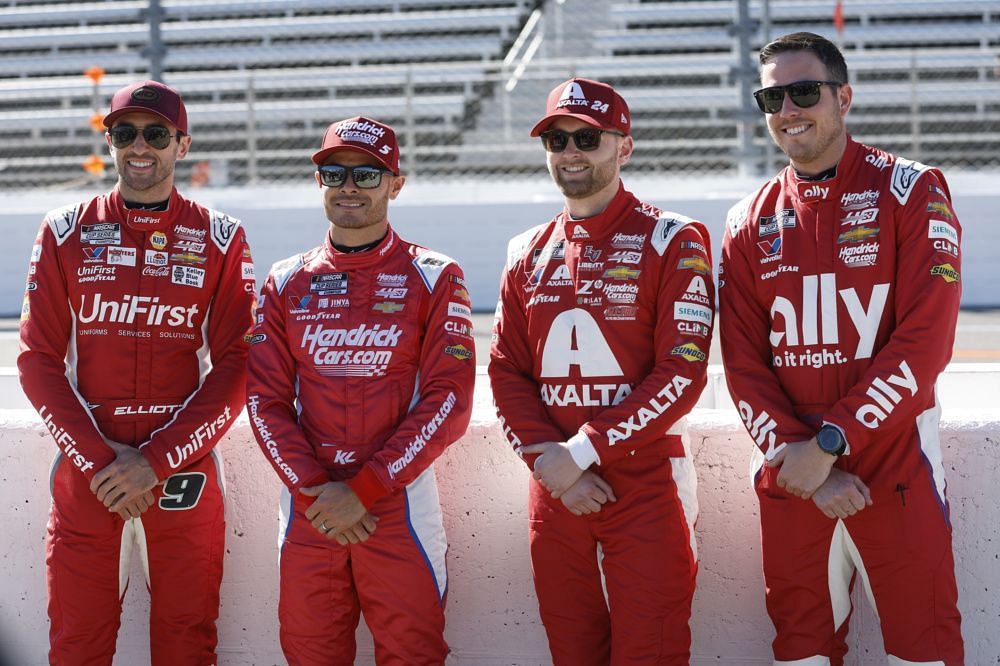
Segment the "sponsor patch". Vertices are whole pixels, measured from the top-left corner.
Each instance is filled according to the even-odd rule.
[[[708,275],[711,271],[711,267],[705,259],[700,255],[681,258],[677,267],[680,270],[692,270],[700,275]]]
[[[250,344],[253,345],[259,344],[267,340],[266,334],[262,333],[256,333],[258,334],[249,335],[245,336],[244,340]]]
[[[120,223],[99,223],[90,225],[81,225],[81,242],[93,245],[120,245],[121,241]]]
[[[614,262],[626,264],[637,264],[641,262],[642,253],[638,251],[617,251],[608,256],[608,260]],[[691,241],[683,241],[687,243]]]
[[[338,273],[315,275],[311,276],[310,281],[310,292],[314,294],[323,296],[340,295],[346,295],[348,292],[349,281],[347,272],[338,272]]]
[[[844,215],[841,219],[841,226],[849,226],[854,227],[862,225],[875,223],[880,209],[876,207],[874,208],[864,208],[845,210]]]
[[[387,299],[403,299],[406,295],[409,289],[405,287],[385,287],[375,290],[375,297]]]
[[[677,331],[680,333],[688,335],[695,335],[703,338],[708,336],[710,331],[708,326],[700,323],[687,321],[681,321],[676,323]]]
[[[706,247],[701,243],[695,241],[685,240],[680,242],[680,250],[692,250],[706,254],[708,253]],[[791,211],[793,217],[794,219],[794,211]]]
[[[448,307],[448,316],[456,317],[468,320],[471,324],[472,320],[471,311],[469,307],[463,304],[453,302],[449,302]]]
[[[168,265],[168,254],[167,252],[145,249],[144,265],[151,266],[162,267]]]
[[[590,235],[585,228],[581,225],[577,224],[574,228],[572,235],[572,239],[589,239]]]
[[[954,219],[954,215],[949,205],[942,201],[930,201],[927,206],[927,212],[937,214],[950,220]]]
[[[41,256],[42,250],[42,245],[38,244],[33,245],[33,246],[30,258],[30,262],[34,263],[39,261]]]
[[[639,269],[632,269],[622,266],[616,268],[607,270],[602,274],[602,278],[620,280],[630,280],[638,278],[641,272]]]
[[[404,274],[397,274],[379,273],[376,278],[377,285],[391,287],[401,287],[405,286],[408,276]]]
[[[373,305],[371,310],[387,314],[392,314],[397,313],[403,310],[406,304],[395,302],[381,302]]]
[[[940,239],[948,241],[954,245],[958,245],[959,241],[958,233],[956,228],[950,224],[944,221],[931,219],[929,222],[929,232],[928,237],[932,239]]]
[[[107,258],[108,265],[136,266],[137,251],[135,248],[115,246],[108,247]]]
[[[847,267],[869,267],[874,266],[877,262],[879,247],[879,242],[870,242],[859,244],[846,246],[841,248],[839,254],[840,259]]]
[[[763,255],[759,263],[767,263],[780,260],[781,256],[782,239],[780,236],[771,240],[759,241],[757,244]]]
[[[174,244],[174,248],[182,252],[189,252],[199,254],[204,254],[207,243],[199,242],[187,239],[179,239]]]
[[[203,241],[206,236],[206,230],[189,227],[182,225],[175,225],[173,229],[174,234],[181,238],[197,241]]]
[[[453,291],[453,296],[468,303],[471,303],[471,298],[469,293],[464,287],[460,287]]]
[[[161,231],[155,231],[150,236],[150,244],[154,250],[165,250],[167,243],[167,237],[165,233]]]
[[[142,271],[142,275],[150,277],[166,277],[170,274],[168,266],[145,266]]]
[[[782,229],[788,229],[796,227],[796,219],[794,209],[782,209],[775,212],[775,214],[770,216],[763,216],[759,218],[758,236],[763,236],[776,234]],[[706,249],[699,244],[699,250],[707,254]]]
[[[206,270],[190,266],[176,265],[171,268],[171,283],[186,286],[201,288],[203,284]]]
[[[713,310],[709,307],[691,303],[676,301],[674,304],[674,319],[680,321],[690,321],[700,323],[707,325],[712,325]]]
[[[82,249],[84,256],[84,263],[103,263],[105,254],[107,248],[102,246],[103,247],[83,247]]]
[[[858,226],[850,229],[842,233],[838,236],[838,244],[851,243],[859,243],[879,235],[880,230],[878,227]]]
[[[604,317],[608,320],[635,320],[638,311],[638,307],[634,306],[620,305],[615,306],[610,306],[604,310]]]
[[[706,355],[698,346],[693,343],[685,343],[687,344],[676,346],[671,350],[671,354],[683,358],[689,362],[702,362],[706,360]]]
[[[646,240],[646,234],[634,234],[616,233],[612,238],[612,247],[616,249],[622,249],[641,250]]]
[[[457,345],[449,345],[444,348],[444,353],[453,357],[459,360],[470,360],[473,356],[473,352],[463,345],[459,344]]]
[[[960,282],[960,273],[949,263],[942,264],[933,266],[930,270],[931,275],[939,277],[947,283]]]
[[[182,253],[174,253],[170,255],[170,261],[174,263],[180,263],[196,265],[203,265],[207,259],[203,256],[189,252],[184,252]]]

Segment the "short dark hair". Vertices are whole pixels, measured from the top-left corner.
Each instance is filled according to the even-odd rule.
[[[848,72],[846,63],[842,53],[834,43],[819,35],[808,32],[797,32],[777,38],[762,48],[759,57],[761,67],[778,54],[786,52],[806,51],[811,53],[817,57],[825,67],[829,78],[844,84],[848,83]]]

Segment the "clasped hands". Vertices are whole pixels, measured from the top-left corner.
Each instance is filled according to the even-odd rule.
[[[796,497],[812,501],[829,519],[845,518],[859,512],[873,503],[869,488],[857,475],[832,467],[837,458],[822,451],[814,440],[786,444],[767,464],[770,468],[781,468],[777,477],[777,485]]]
[[[299,493],[316,498],[306,510],[305,515],[317,531],[328,539],[335,539],[340,545],[355,544],[366,541],[375,530],[378,518],[369,513],[352,489],[344,483],[331,481],[317,486],[300,488]]]
[[[564,444],[559,442],[545,442],[521,447],[521,454],[540,454],[534,464],[533,477],[548,490],[554,499],[560,499],[569,511],[578,516],[599,512],[606,502],[615,502],[616,498],[610,485],[597,474],[588,470],[581,470]]]
[[[139,450],[134,447],[106,440],[107,445],[115,451],[116,456],[115,460],[95,474],[90,485],[90,489],[101,503],[110,511],[118,514],[123,520],[138,517],[151,506],[155,500],[152,490],[159,482],[152,467]]]

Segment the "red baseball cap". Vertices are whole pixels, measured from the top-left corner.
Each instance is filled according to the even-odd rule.
[[[118,117],[126,113],[137,112],[151,113],[160,117],[172,124],[180,131],[187,134],[188,130],[186,109],[179,93],[165,84],[150,80],[145,80],[127,86],[117,91],[112,98],[109,113],[103,118],[103,124],[110,129]]]
[[[609,84],[584,78],[572,78],[556,86],[549,94],[546,106],[546,114],[532,129],[530,135],[537,138],[551,123],[560,117],[576,118],[600,129],[620,132],[626,136],[630,134],[630,112],[624,99]]]
[[[395,132],[390,126],[362,116],[356,116],[330,125],[325,132],[321,149],[312,155],[312,161],[316,164],[321,164],[334,152],[340,150],[350,150],[371,156],[395,175],[399,175],[399,150]]]

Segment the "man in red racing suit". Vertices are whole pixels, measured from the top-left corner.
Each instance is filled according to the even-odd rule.
[[[114,97],[105,123],[119,175],[118,187],[105,195],[50,212],[43,221],[32,254],[21,320],[21,351],[18,361],[22,386],[59,447],[51,479],[53,498],[46,545],[52,664],[111,664],[133,545],[138,543],[152,601],[150,624],[152,664],[214,664],[224,537],[222,468],[213,448],[241,410],[254,285],[252,260],[239,221],[183,198],[173,187],[173,162],[186,154],[190,139],[183,104],[175,90],[148,80],[122,89]]]
[[[821,37],[802,32],[775,40],[761,54],[763,90],[757,94],[775,142],[791,157],[791,165],[730,211],[720,269],[720,333],[730,391],[749,433],[759,447],[752,469],[760,505],[767,608],[778,632],[773,645],[776,664],[843,664],[851,605],[849,592],[858,571],[879,617],[886,651],[892,664],[963,664],[963,652],[938,423],[940,413],[934,382],[950,358],[960,297],[960,228],[943,175],[938,170],[853,141],[842,124],[852,98],[845,63],[836,47]]]
[[[387,205],[403,186],[393,129],[361,116],[330,125],[321,150],[313,156],[331,228],[322,245],[274,265],[263,287],[251,348],[247,408],[259,446],[287,488],[281,500],[280,604],[279,609],[281,644],[289,664],[354,664],[356,628],[361,610],[373,635],[378,664],[443,664],[449,648],[443,638],[447,547],[432,462],[465,431],[470,418],[475,366],[469,297],[461,269],[452,259],[401,239],[387,223]]]
[[[534,471],[529,492],[529,535],[535,588],[555,665],[688,664],[690,646],[689,619],[697,566],[694,526],[697,513],[696,481],[685,421],[706,383],[706,362],[714,315],[714,288],[711,278],[709,236],[702,224],[641,202],[623,187],[618,171],[632,152],[626,102],[607,84],[576,78],[557,86],[550,95],[547,114],[532,133],[543,137],[552,176],[566,197],[566,209],[552,220],[512,239],[501,284],[489,370],[496,404],[506,438]]]

